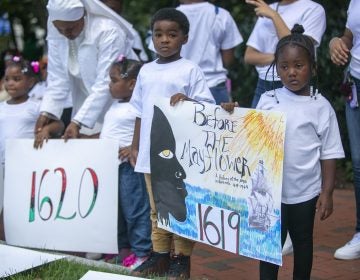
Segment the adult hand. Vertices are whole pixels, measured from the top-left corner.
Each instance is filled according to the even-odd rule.
[[[251,5],[255,6],[255,8],[254,10],[257,16],[262,17],[272,18],[276,12],[265,2],[262,0],[245,0],[246,3]]]
[[[48,116],[44,115],[40,115],[37,120],[36,122],[34,134],[36,135],[38,133],[42,131],[43,127],[50,123],[51,119]]]
[[[350,51],[346,45],[343,40],[337,37],[335,37],[330,41],[329,46],[330,57],[333,63],[340,66],[345,65],[348,61]]]
[[[66,129],[62,138],[67,142],[68,138],[69,139],[79,138],[79,134],[80,126],[73,122],[70,122],[70,123]]]

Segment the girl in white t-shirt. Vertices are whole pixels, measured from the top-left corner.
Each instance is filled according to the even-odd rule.
[[[309,36],[301,34],[305,30],[298,24],[292,29],[292,34],[284,37],[277,44],[274,56],[276,68],[284,87],[265,92],[261,97],[256,109],[280,111],[285,113],[286,119],[283,171],[281,217],[282,244],[284,244],[288,230],[294,247],[294,262],[293,279],[310,279],[313,257],[313,232],[315,213],[317,212],[320,220],[325,220],[333,213],[333,203],[332,196],[334,187],[336,159],[344,157],[336,115],[329,102],[318,92],[312,90],[311,81],[316,71],[314,44]],[[261,260],[260,265],[260,279],[277,279],[279,266]],[[222,107],[230,112],[236,106],[232,103]]]
[[[304,34],[312,38],[315,48],[319,46],[326,27],[326,17],[324,8],[319,3],[309,0],[283,0],[277,1],[269,5],[262,0],[246,0],[247,3],[254,6],[256,15],[258,18],[247,42],[247,46],[244,57],[244,62],[255,66],[258,73],[258,80],[251,106],[253,108],[255,108],[261,96],[265,91],[282,87],[282,84],[278,76],[274,67],[268,67],[273,62],[275,49],[278,41],[285,36],[289,35],[291,30],[295,24],[301,24],[305,30]]]
[[[110,93],[114,101],[104,116],[104,123],[99,138],[104,139],[113,139],[119,142],[119,156],[120,162],[118,174],[119,174],[119,200],[118,223],[118,239],[119,255],[105,255],[105,261],[115,263],[119,263],[130,269],[134,269],[148,259],[151,249],[151,223],[149,218],[150,214],[150,206],[143,173],[136,172],[128,160],[130,153],[130,147],[132,142],[134,131],[136,115],[129,102],[136,83],[137,76],[142,65],[140,62],[125,57],[121,54],[118,59],[110,66]]]
[[[4,79],[4,86],[10,97],[8,100],[0,103],[0,158],[1,168],[4,168],[5,158],[5,146],[6,140],[23,138],[34,139],[34,134],[35,124],[39,114],[40,103],[29,99],[29,93],[38,80],[39,66],[38,62],[32,62],[30,63],[15,55],[6,67]],[[43,141],[53,136],[61,133],[63,129],[63,124],[59,121],[53,121],[45,126],[43,130],[36,135],[34,146],[38,147],[42,146]]]

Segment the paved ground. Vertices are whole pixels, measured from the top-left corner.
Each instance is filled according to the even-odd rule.
[[[346,243],[352,236],[354,232],[355,211],[354,194],[353,190],[345,189],[336,189],[334,195],[334,212],[332,216],[325,221],[316,220],[314,238],[314,259],[311,279],[316,280],[324,279],[353,280],[360,280],[360,259],[349,261],[334,260],[333,254],[336,249]],[[258,279],[258,261],[244,257],[239,256],[205,245],[198,243],[193,254],[192,261],[191,279],[232,280],[249,280]],[[280,269],[279,280],[285,280],[292,279],[292,267],[293,257],[291,255],[283,257],[283,265]]]

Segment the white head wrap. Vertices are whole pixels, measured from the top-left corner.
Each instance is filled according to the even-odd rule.
[[[57,20],[66,21],[76,21],[83,17],[85,10],[83,3],[79,0],[49,0],[48,3],[47,7],[49,15],[49,20],[53,21]]]

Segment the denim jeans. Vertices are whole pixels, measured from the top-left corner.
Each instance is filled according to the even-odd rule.
[[[309,280],[312,268],[313,254],[313,233],[316,205],[318,197],[316,197],[308,201],[296,204],[281,204],[281,237],[282,247],[285,242],[287,232],[289,232],[293,244],[294,254],[294,259],[293,280]],[[260,261],[260,280],[276,280],[277,278],[279,266],[274,264],[263,261]]]
[[[217,85],[214,87],[209,88],[214,98],[217,105],[220,105],[222,102],[227,103],[225,102],[230,102],[230,97],[227,89],[225,83],[220,83],[222,84]]]
[[[119,165],[119,202],[118,225],[118,242],[119,250],[123,248],[131,248],[132,252],[140,257],[149,255],[151,248],[151,234],[150,207],[149,200],[145,184],[144,174],[135,172],[132,166],[127,161]]]
[[[255,94],[252,101],[251,108],[256,108],[261,96],[264,92],[272,90],[272,89],[281,88],[283,85],[281,81],[271,81],[263,80],[259,78],[257,82],[257,85],[255,90]]]
[[[345,108],[348,133],[350,144],[350,149],[352,162],[354,186],[356,206],[356,232],[360,232],[360,107],[355,108],[351,108],[346,101],[346,108]],[[358,101],[360,101],[360,80],[353,78],[356,86],[357,91]]]

